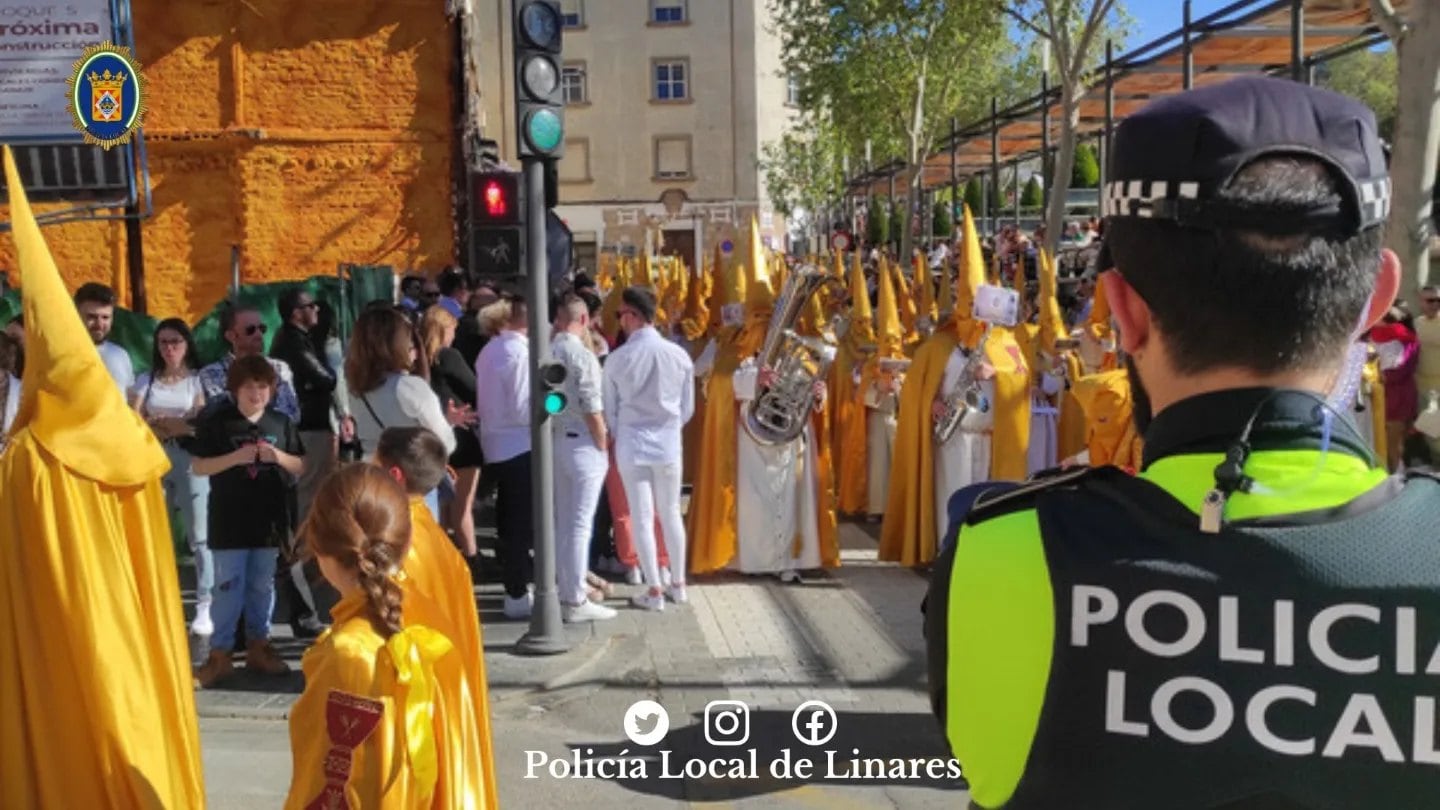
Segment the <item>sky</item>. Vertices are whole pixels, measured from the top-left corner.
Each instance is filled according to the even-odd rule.
[[[1183,17],[1183,0],[1121,0],[1128,14],[1134,21],[1134,32],[1129,40],[1127,50],[1133,50],[1179,28]],[[1192,0],[1192,19],[1199,19],[1231,4],[1234,0]]]

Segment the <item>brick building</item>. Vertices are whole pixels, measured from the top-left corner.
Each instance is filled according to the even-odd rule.
[[[230,281],[230,246],[241,245],[244,281],[261,282],[333,274],[341,262],[390,264],[399,269],[441,267],[456,256],[455,173],[460,161],[455,133],[460,111],[457,32],[442,0],[133,0],[134,38],[150,98],[145,124],[155,213],[140,226],[148,309],[153,316],[198,317],[225,295]],[[92,280],[124,285],[127,249],[125,224],[120,221],[80,221],[45,228],[47,240],[70,287]],[[13,243],[0,238],[0,268],[15,267]]]

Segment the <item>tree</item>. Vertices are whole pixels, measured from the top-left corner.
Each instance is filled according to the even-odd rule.
[[[1094,66],[1095,53],[1103,42],[1102,31],[1123,26],[1123,12],[1117,0],[1020,0],[1016,2],[997,1],[998,7],[1049,45],[1061,92],[1060,136],[1050,182],[1050,197],[1046,220],[1045,248],[1053,255],[1062,231],[1076,147],[1076,132],[1080,123],[1080,102],[1087,89]]]
[[[1021,209],[1038,209],[1044,207],[1044,197],[1043,188],[1038,175],[1032,175],[1024,187],[1020,201]]]
[[[953,230],[953,218],[951,212],[953,204],[950,200],[937,200],[933,207],[933,235],[940,239],[947,239],[951,237]]]
[[[831,127],[818,116],[806,116],[791,132],[763,146],[760,167],[764,175],[767,193],[774,208],[789,220],[798,211],[810,212],[813,231],[818,236],[825,225],[812,215],[823,207],[843,197],[844,180],[838,142]]]
[[[1074,166],[1071,173],[1071,186],[1075,188],[1086,189],[1098,188],[1100,176],[1099,164],[1094,148],[1088,144],[1081,144],[1076,147]]]
[[[872,196],[868,202],[866,210],[866,242],[873,247],[887,244],[890,240],[890,215],[888,202],[882,198]]]
[[[1403,274],[1400,296],[1411,297],[1429,281],[1429,251],[1437,171],[1440,160],[1440,93],[1435,93],[1440,80],[1440,0],[1412,2],[1402,16],[1388,0],[1371,0],[1372,16],[1396,48],[1398,69],[1398,94],[1390,175],[1393,197],[1385,244],[1399,256]]]
[[[995,0],[769,0],[769,9],[787,73],[801,78],[801,104],[804,109],[827,109],[842,129],[842,139],[853,153],[870,140],[881,163],[890,156],[899,156],[910,200],[919,198],[923,177],[919,169],[954,116],[973,121],[987,112],[990,97],[998,90],[1007,42]],[[908,255],[913,238],[908,230],[891,236],[900,239],[902,253]]]
[[[911,243],[911,235],[909,226],[908,201],[905,206],[895,201],[891,201],[890,210],[889,241],[892,245],[896,245],[901,257],[908,257],[908,248]]]
[[[983,211],[984,195],[981,178],[977,176],[972,176],[966,185],[964,195],[964,203],[969,206],[973,216],[983,216],[987,213]],[[999,200],[991,201],[991,205],[998,205]]]
[[[1397,106],[1397,84],[1398,66],[1395,49],[1391,48],[1383,51],[1359,50],[1317,65],[1316,78],[1319,85],[1363,101],[1375,112],[1381,136],[1388,141],[1393,140]]]

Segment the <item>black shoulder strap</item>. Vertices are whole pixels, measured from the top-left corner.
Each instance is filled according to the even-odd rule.
[[[360,397],[367,410],[381,430],[383,432],[386,428],[386,426],[378,416],[368,400],[368,396],[363,394]]]
[[[1034,507],[1036,498],[1040,493],[1062,487],[1076,487],[1083,481],[1116,475],[1129,477],[1119,468],[1104,466],[1100,467],[1082,467],[1070,469],[1053,468],[1032,475],[1028,481],[1017,488],[987,492],[978,497],[965,519],[965,525],[972,525],[1007,514]]]

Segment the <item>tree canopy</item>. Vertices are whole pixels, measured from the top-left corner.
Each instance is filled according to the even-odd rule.
[[[1398,66],[1395,49],[1389,48],[1380,51],[1360,50],[1318,64],[1316,72],[1317,83],[1327,88],[1361,100],[1375,112],[1381,136],[1387,140],[1393,139],[1398,100],[1397,82],[1398,78]]]

